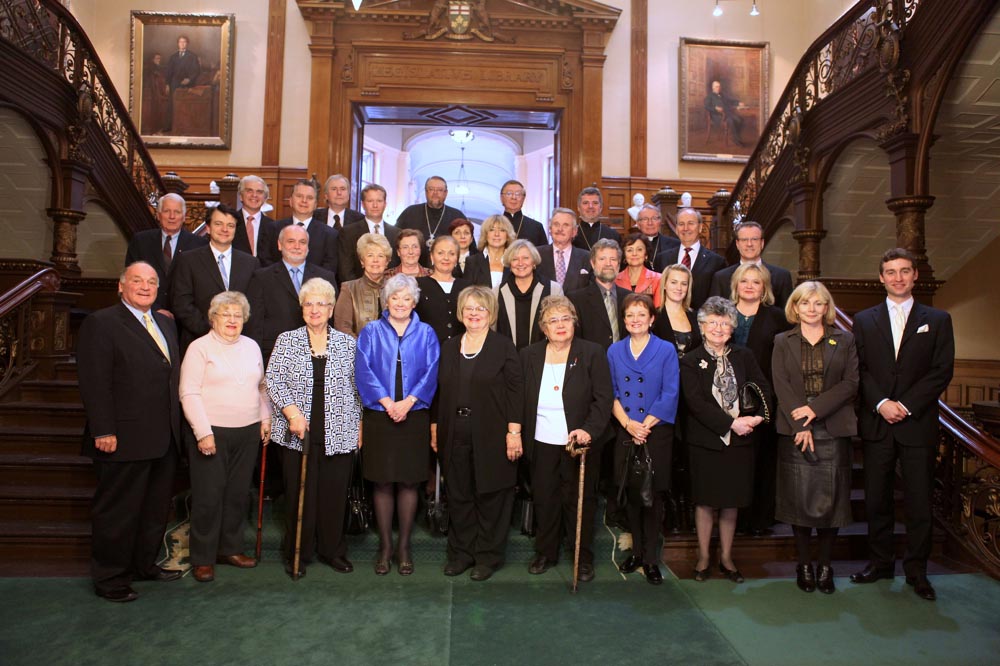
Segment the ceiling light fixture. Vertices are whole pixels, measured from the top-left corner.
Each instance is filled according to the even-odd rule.
[[[359,10],[362,4],[363,0],[352,0],[353,8],[354,6],[355,12]]]
[[[760,13],[757,7],[757,5],[756,1],[754,1],[750,12],[750,16],[758,16]]]
[[[450,130],[449,133],[453,141],[459,144],[466,144],[473,140],[475,137],[474,133],[470,130]]]
[[[455,191],[457,194],[462,195],[464,201],[464,195],[468,194],[470,190],[464,164],[464,153],[465,147],[464,145],[460,147],[461,155],[460,167],[456,184]],[[473,133],[469,132],[467,133],[471,135]]]
[[[712,13],[714,17],[718,17],[723,15],[723,11],[719,4],[719,0],[716,0],[716,5]]]

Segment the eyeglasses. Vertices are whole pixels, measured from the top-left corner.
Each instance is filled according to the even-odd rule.
[[[706,321],[701,324],[707,329],[729,329],[733,327],[730,321]]]
[[[318,308],[322,308],[327,307],[332,305],[332,303],[324,302],[307,302],[302,303],[302,307],[306,309]]]
[[[523,198],[526,194],[523,192],[503,192],[501,196],[508,198],[512,198],[516,199]]]
[[[230,319],[243,320],[243,312],[229,313],[221,313],[221,312],[216,315],[222,319]]]
[[[463,307],[463,313],[485,313],[489,312],[488,308],[480,305],[474,306],[467,306]]]
[[[546,320],[545,323],[550,326],[554,326],[559,324],[570,323],[574,320],[572,317],[568,315],[561,317],[554,317]]]

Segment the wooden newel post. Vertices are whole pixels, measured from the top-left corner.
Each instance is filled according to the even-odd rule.
[[[730,217],[727,211],[731,196],[730,192],[724,189],[720,189],[706,202],[713,208],[713,220],[709,230],[709,240],[710,248],[720,253],[730,244],[732,237],[732,225]]]
[[[676,218],[678,207],[678,203],[681,195],[670,187],[670,185],[665,185],[660,190],[653,194],[651,201],[655,205],[660,209],[661,217],[667,228],[661,230],[664,233],[676,237]]]

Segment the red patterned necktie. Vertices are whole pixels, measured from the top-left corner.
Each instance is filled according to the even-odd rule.
[[[690,256],[691,248],[689,247],[684,248],[685,254],[682,260],[682,264],[690,270],[692,263]]]

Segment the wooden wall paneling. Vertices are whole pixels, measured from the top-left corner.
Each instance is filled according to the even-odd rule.
[[[286,13],[286,0],[270,0],[269,5],[267,48],[265,74],[268,92],[264,98],[264,117],[261,160],[263,165],[278,165],[280,161],[280,153],[283,77]],[[239,108],[240,100],[234,100],[236,108]]]
[[[648,64],[648,0],[631,0],[631,24],[630,111],[630,172],[632,177],[645,177],[647,173],[647,94],[648,82],[647,78]]]
[[[604,198],[604,215],[607,219],[607,223],[621,230],[627,231],[634,225],[626,209],[632,206],[631,199],[637,192],[643,194],[647,203],[652,203],[652,195],[667,185],[679,193],[690,192],[692,196],[692,205],[701,212],[707,223],[714,219],[714,209],[706,202],[720,189],[730,190],[732,182],[693,180],[606,176],[599,182]],[[663,232],[669,235],[673,232],[665,226]]]
[[[947,401],[950,406],[961,408],[970,408],[973,402],[982,401],[995,401],[1000,399],[1000,361],[992,360],[978,360],[956,359],[954,376],[948,388]]]
[[[164,173],[171,171],[176,172],[189,187],[183,195],[191,207],[198,202],[217,200],[218,196],[210,193],[210,183],[214,180],[221,180],[228,173],[233,173],[240,177],[252,174],[261,177],[268,184],[270,191],[269,203],[275,208],[270,215],[276,219],[290,216],[291,212],[287,204],[287,200],[295,181],[309,176],[306,168],[266,166],[231,166],[165,165],[160,164],[159,169]],[[194,219],[189,214],[189,221]]]
[[[339,120],[342,115],[340,111],[344,103],[339,94],[339,87],[333,83],[335,47],[333,33],[334,24],[331,20],[327,22],[317,21],[309,22],[311,40],[309,45],[312,56],[311,67],[311,86],[308,141],[308,172],[321,179],[335,171],[330,171],[335,140],[331,134],[336,127],[335,120]]]

